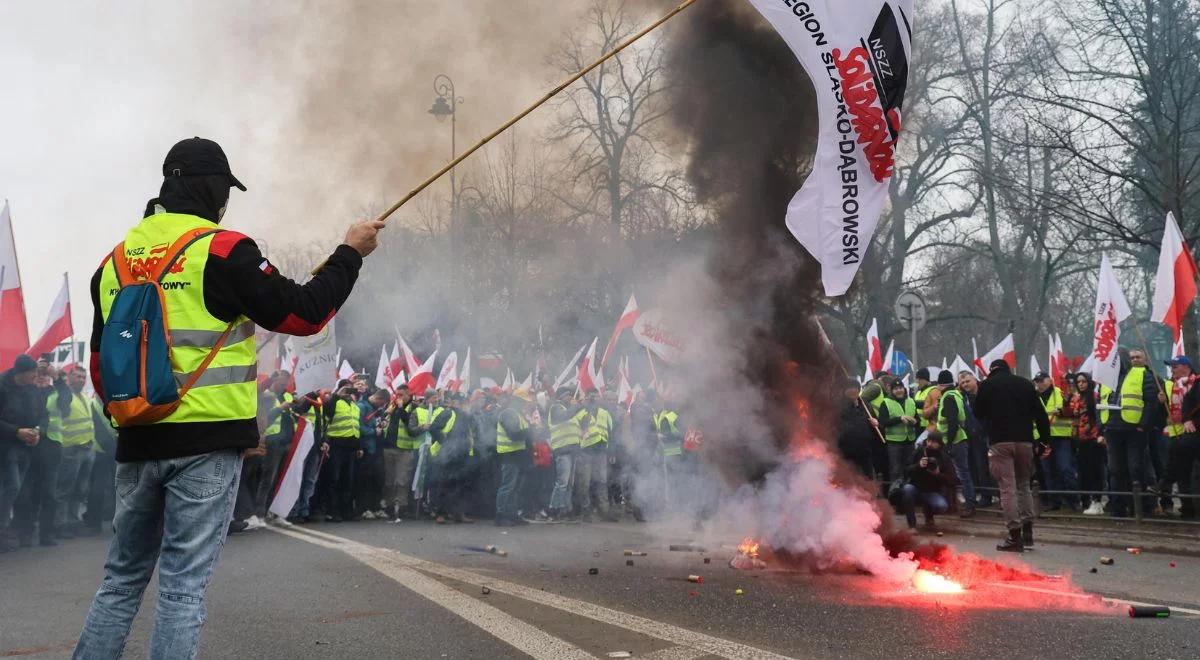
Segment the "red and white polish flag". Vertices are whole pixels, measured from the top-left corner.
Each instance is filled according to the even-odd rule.
[[[412,373],[408,381],[408,384],[413,396],[424,396],[424,392],[435,385],[436,381],[433,372],[433,367],[436,360],[437,352],[436,350]]]
[[[984,355],[976,359],[975,367],[986,377],[991,363],[996,360],[1003,359],[1008,364],[1011,371],[1016,374],[1016,358],[1014,338],[1011,332],[993,348]]]
[[[375,388],[392,390],[392,383],[393,377],[389,358],[385,346],[381,346],[381,353],[375,377]]]
[[[1197,266],[1172,214],[1168,212],[1163,234],[1157,271],[1151,317],[1151,321],[1162,323],[1170,327],[1176,340],[1181,336],[1183,320],[1188,308],[1197,295]]]
[[[38,340],[28,348],[27,353],[35,357],[54,350],[61,342],[70,339],[74,334],[71,317],[71,310],[68,279],[64,273],[62,287],[51,307],[46,324]]]
[[[269,510],[282,518],[287,518],[300,495],[302,484],[305,460],[314,444],[314,433],[306,418],[298,415],[292,443],[285,464],[284,471],[278,482]]]
[[[457,352],[451,352],[444,360],[436,382],[435,389],[446,391],[456,391],[456,387],[458,382],[457,367]]]
[[[872,319],[872,323],[868,331],[867,336],[868,363],[869,378],[874,378],[875,374],[883,370],[884,366],[884,356],[879,336],[877,319]]]
[[[0,370],[5,370],[11,367],[17,355],[24,353],[29,346],[28,326],[23,298],[21,279],[17,262],[15,242],[9,205],[6,201],[0,212]]]
[[[621,334],[625,331],[634,328],[640,314],[635,296],[631,294],[631,296],[615,327],[612,335],[605,349],[601,362],[601,367],[605,366]]]

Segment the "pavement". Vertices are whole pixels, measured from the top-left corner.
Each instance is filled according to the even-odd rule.
[[[629,523],[537,525],[504,530],[489,524],[439,526],[428,522],[360,522],[258,530],[230,538],[208,593],[209,614],[200,658],[609,658],[1027,658],[1200,658],[1200,559],[1188,554],[1114,551],[1101,529],[1093,546],[1055,542],[1053,533],[1042,534],[1034,550],[1018,557],[996,552],[997,523],[944,520],[944,536],[923,538],[1062,579],[1010,582],[982,575],[964,594],[926,595],[852,571],[772,568],[737,572],[726,565],[736,543],[705,540],[706,552],[671,552],[668,545],[693,541],[685,530]],[[0,657],[67,658],[100,576],[106,539],[70,540],[61,546],[0,555]],[[152,623],[152,599],[135,622],[125,658],[144,658]],[[1129,619],[1123,601],[1169,605],[1176,608],[1170,619]],[[507,557],[483,551],[489,543],[505,550]],[[1112,567],[1098,564],[1101,555],[1114,558]],[[624,549],[647,553],[646,557],[626,557]],[[703,583],[688,582],[688,575],[703,576]]]

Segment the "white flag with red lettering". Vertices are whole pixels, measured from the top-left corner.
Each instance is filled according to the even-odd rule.
[[[64,274],[62,287],[51,307],[46,324],[40,336],[29,348],[27,353],[36,357],[44,353],[51,352],[62,342],[70,338],[74,335],[71,317],[71,310],[69,290],[67,275]]]
[[[778,0],[749,0],[785,40],[812,80],[818,113],[818,141],[810,175],[788,205],[786,219],[790,232],[821,264],[825,295],[842,296],[854,279],[888,197],[888,185],[894,173],[895,148],[901,132],[901,114],[907,83],[912,34],[913,0],[808,0],[801,2]]]
[[[452,351],[445,359],[441,370],[437,379],[435,389],[446,391],[454,391],[458,380],[457,371],[457,353]]]
[[[1092,373],[1093,380],[1112,389],[1117,387],[1120,375],[1120,361],[1118,351],[1120,333],[1119,324],[1131,315],[1130,308],[1106,254],[1103,254],[1098,282],[1097,295],[1094,311],[1094,329],[1093,346],[1091,355],[1094,361]]]

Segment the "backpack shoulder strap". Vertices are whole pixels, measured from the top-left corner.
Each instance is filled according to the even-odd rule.
[[[122,287],[129,283],[133,282],[134,278],[130,269],[124,248],[125,242],[121,241],[112,252],[111,259],[117,279],[118,286]]]
[[[196,228],[185,233],[173,242],[169,247],[164,256],[150,273],[150,278],[160,283],[177,261],[180,256],[196,241],[206,236],[216,233],[221,230],[205,228]]]

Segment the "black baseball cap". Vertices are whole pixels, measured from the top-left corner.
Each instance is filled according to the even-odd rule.
[[[164,161],[163,177],[181,176],[224,175],[228,176],[232,185],[243,191],[248,190],[233,174],[223,149],[214,141],[198,137],[178,141],[169,151]]]

